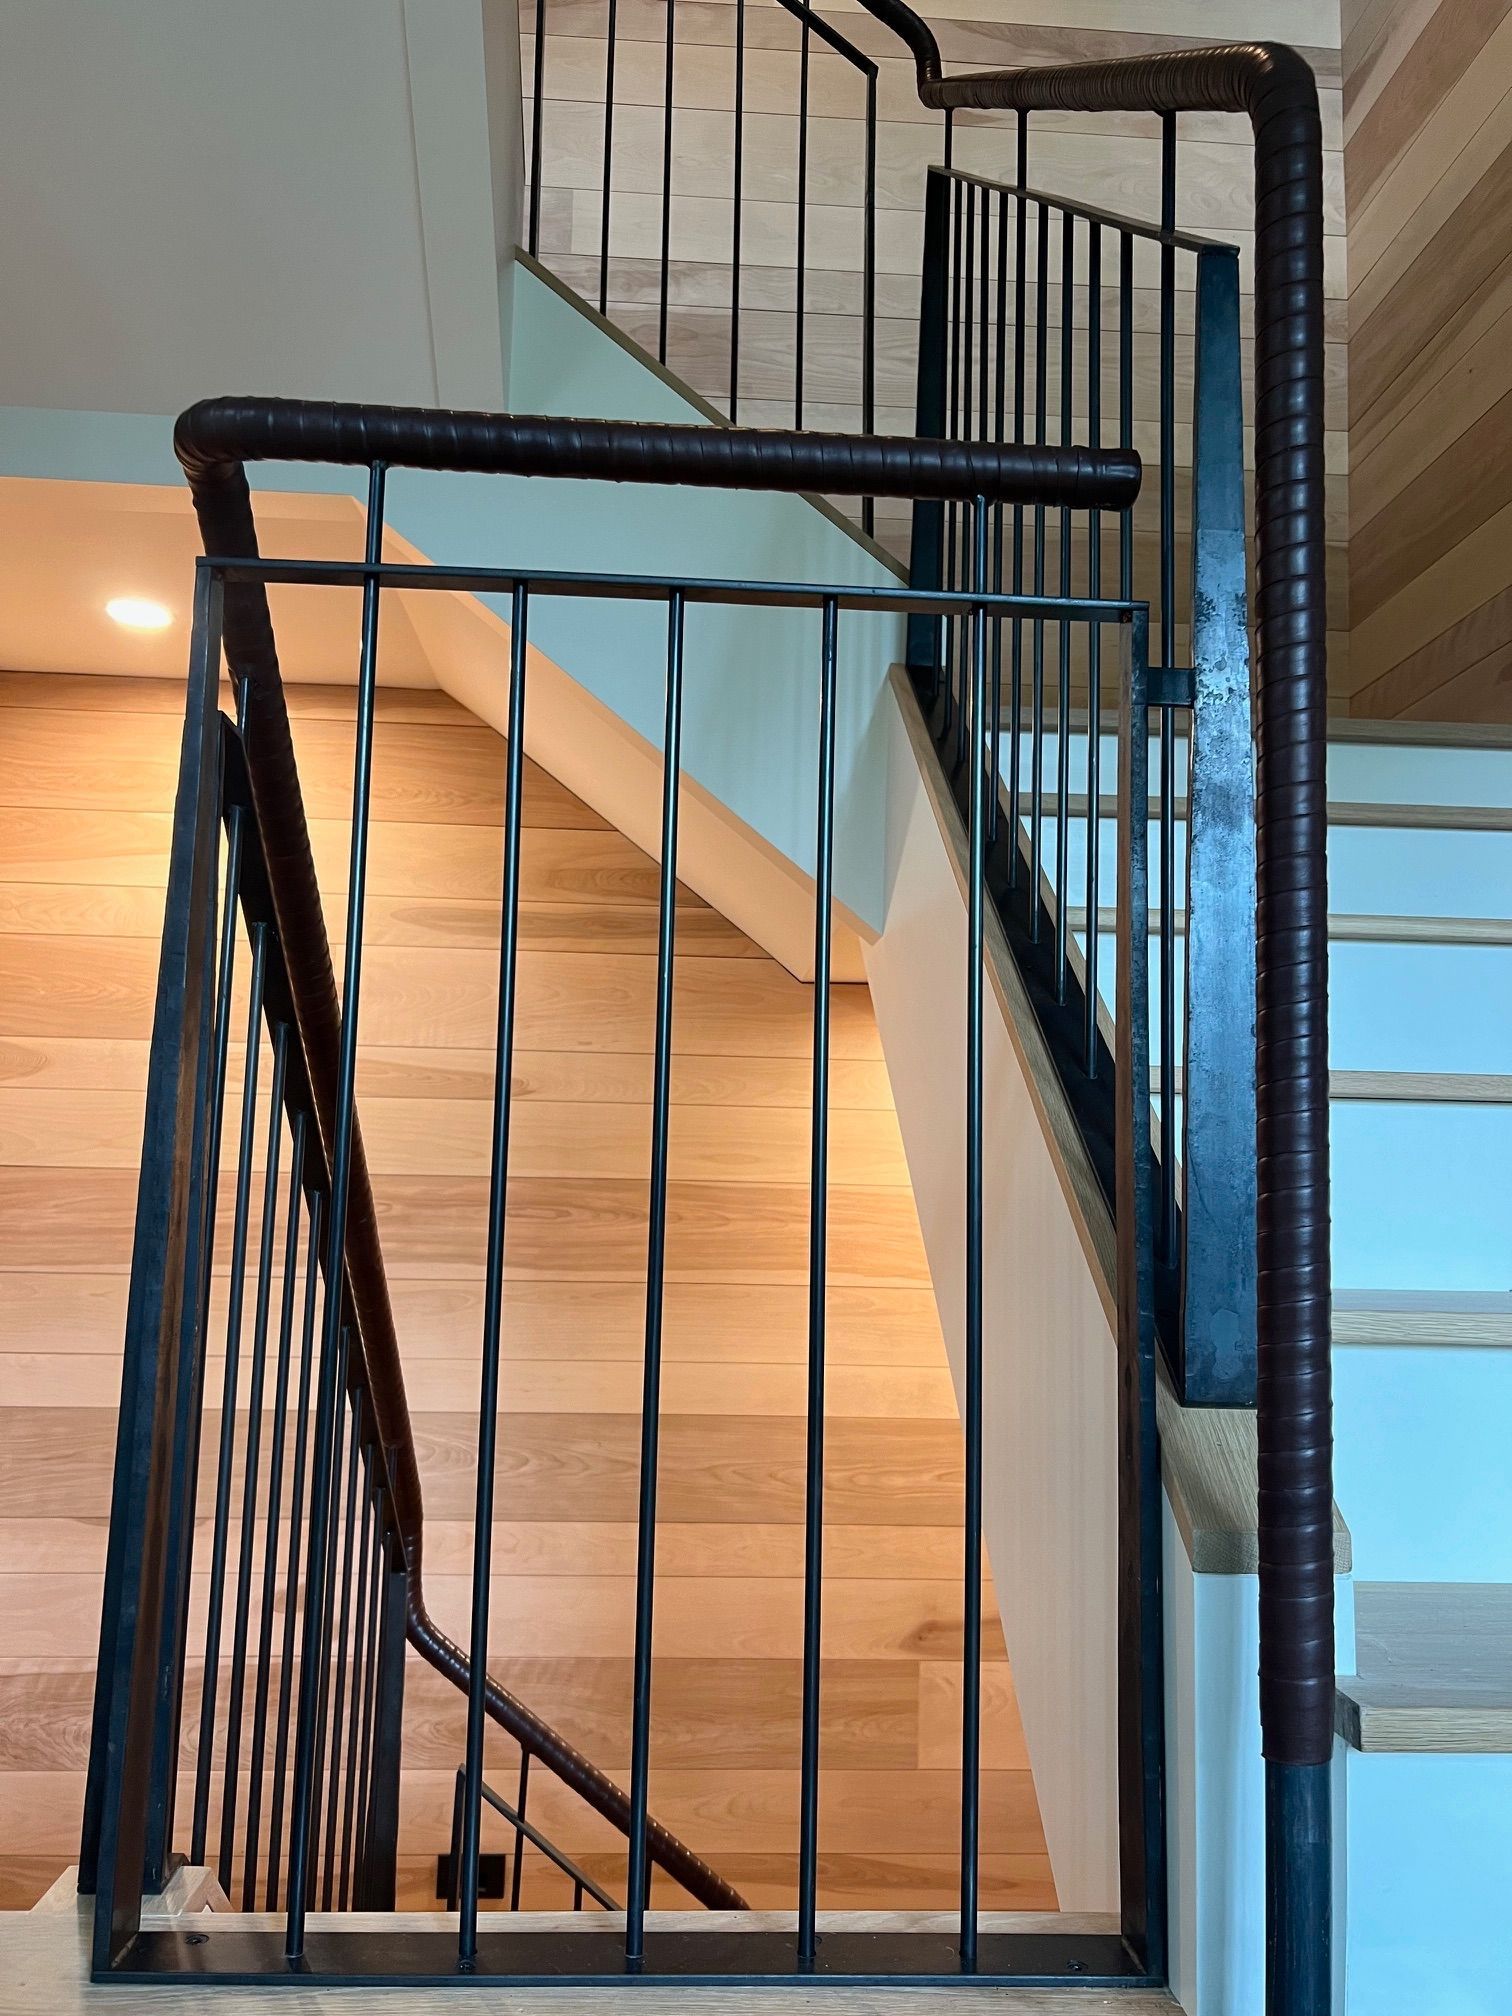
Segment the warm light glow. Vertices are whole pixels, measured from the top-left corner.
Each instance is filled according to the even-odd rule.
[[[126,628],[143,631],[159,631],[169,626],[173,619],[170,610],[160,603],[134,596],[115,597],[106,604],[106,613],[116,622]]]

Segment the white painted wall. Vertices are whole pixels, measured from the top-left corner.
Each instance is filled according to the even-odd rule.
[[[228,392],[497,407],[504,403],[506,323],[499,312],[518,232],[522,124],[514,0],[132,0],[5,0],[0,74],[0,405],[124,413],[173,414],[199,397]]]
[[[984,1382],[984,1528],[1060,1904],[1067,1910],[1117,1909],[1115,1670],[1115,1387],[1113,1338],[1015,1050],[989,988],[984,1061],[986,1223]],[[964,1073],[966,930],[961,892],[891,689],[885,696],[888,754],[886,924],[866,964],[958,1395],[962,1389],[964,1302]]]

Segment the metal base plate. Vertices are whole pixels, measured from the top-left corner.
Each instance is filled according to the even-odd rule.
[[[1116,1935],[1027,1933],[982,1934],[975,1972],[964,1972],[955,1938],[934,1932],[837,1932],[821,1936],[813,1970],[799,1969],[793,1933],[765,1931],[647,1932],[644,1967],[627,1967],[621,1940],[614,1931],[480,1932],[477,1968],[464,1977],[458,1973],[455,1931],[311,1932],[302,1961],[290,1963],[279,1931],[206,1928],[142,1931],[107,1978],[113,1981],[197,1978],[208,1984],[269,1986],[280,1980],[307,1985],[445,1985],[459,1980],[503,1986],[591,1985],[596,1983],[777,1984],[812,1979],[853,1986],[918,1985],[1047,1986],[1129,1988],[1154,1985]]]

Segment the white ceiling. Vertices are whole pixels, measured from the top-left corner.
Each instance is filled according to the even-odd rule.
[[[202,545],[186,489],[0,478],[0,670],[185,677],[195,564]],[[277,587],[269,592],[281,668],[289,680],[341,683],[356,677],[361,599],[358,589]],[[361,559],[365,513],[354,498],[259,493],[254,498],[261,550],[268,558]],[[399,595],[382,599],[378,678],[386,685],[433,687],[439,683]],[[166,631],[128,632],[105,614],[106,602],[126,594],[162,602],[175,619]],[[386,558],[410,558],[410,550],[386,545]]]
[[[0,33],[0,406],[172,415],[199,397],[229,392],[424,404],[501,406],[505,390],[499,272],[516,234],[521,119],[514,0],[2,0]]]

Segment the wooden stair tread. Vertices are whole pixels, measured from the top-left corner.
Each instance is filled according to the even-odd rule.
[[[1333,1338],[1335,1345],[1389,1345],[1512,1348],[1512,1293],[1431,1291],[1339,1291],[1334,1297]]]
[[[1512,1753],[1512,1585],[1459,1583],[1366,1583],[1355,1585],[1357,1672],[1338,1680],[1337,1728],[1352,1746],[1363,1751]]]

